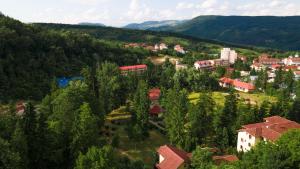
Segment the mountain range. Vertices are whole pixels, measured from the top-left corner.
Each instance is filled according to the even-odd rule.
[[[146,30],[156,28],[164,27],[168,26],[173,27],[171,26],[176,26],[185,22],[187,21],[185,20],[167,20],[163,21],[148,21],[141,23],[135,23],[129,24],[123,27],[124,28],[131,29]]]
[[[104,27],[107,26],[101,23],[97,23],[85,22],[80,22],[82,23],[78,23],[78,25],[87,26],[99,26]]]
[[[204,39],[208,39],[237,44],[281,49],[286,50],[300,50],[300,16],[288,16],[284,17],[268,16],[200,16],[190,20],[180,21],[171,21],[176,24],[167,24],[170,22],[159,21],[161,22],[145,22],[141,24],[131,24],[126,26],[127,28],[160,31],[172,32]],[[156,24],[158,23],[164,23],[162,24]]]

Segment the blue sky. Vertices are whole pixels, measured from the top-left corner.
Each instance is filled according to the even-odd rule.
[[[188,19],[201,15],[248,15],[252,16],[259,15],[274,15],[278,16],[295,15],[300,15],[300,0],[0,0],[0,11],[7,15],[25,22],[44,22],[67,23],[73,24],[81,22],[92,22],[103,23],[112,26],[122,26],[133,22],[137,23],[150,20]]]

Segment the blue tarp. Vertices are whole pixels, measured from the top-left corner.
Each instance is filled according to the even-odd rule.
[[[63,78],[58,78],[57,81],[59,88],[63,88],[67,87],[70,82],[73,81],[79,80],[83,80],[83,77],[71,77],[69,78],[65,77],[61,77]]]

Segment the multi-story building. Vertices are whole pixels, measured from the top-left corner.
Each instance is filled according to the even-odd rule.
[[[231,50],[230,48],[223,48],[221,51],[221,59],[224,60],[228,60],[230,64],[234,64],[238,57],[238,55],[235,50]]]
[[[240,152],[246,152],[248,151],[258,143],[261,141],[268,141],[273,142],[277,140],[281,135],[291,129],[300,129],[300,124],[297,123],[281,117],[279,116],[272,116],[274,117],[269,117],[264,119],[265,122],[260,123],[250,124],[242,126],[242,129],[238,130],[237,151]]]
[[[129,73],[133,73],[140,74],[146,71],[147,69],[147,65],[146,65],[142,64],[144,65],[139,65],[125,66],[119,67],[120,70],[122,75],[128,75]]]

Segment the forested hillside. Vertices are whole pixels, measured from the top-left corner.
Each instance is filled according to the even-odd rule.
[[[0,100],[19,99],[31,98],[32,99],[41,99],[45,94],[49,92],[50,84],[54,77],[79,75],[80,71],[84,65],[89,65],[106,60],[116,63],[120,65],[127,64],[135,64],[140,59],[144,58],[150,54],[147,51],[139,49],[125,49],[118,44],[107,41],[101,41],[84,34],[75,33],[68,31],[56,31],[31,25],[25,24],[11,18],[0,15],[0,20],[0,93]]]
[[[206,39],[209,39],[238,44],[267,47],[272,48],[276,48],[288,50],[300,50],[300,34],[298,30],[300,29],[300,17],[298,16],[285,17],[263,16],[254,17],[244,16],[200,16],[193,19],[178,25],[174,26],[169,26],[157,28],[152,28],[152,30],[165,31],[169,31]]]

